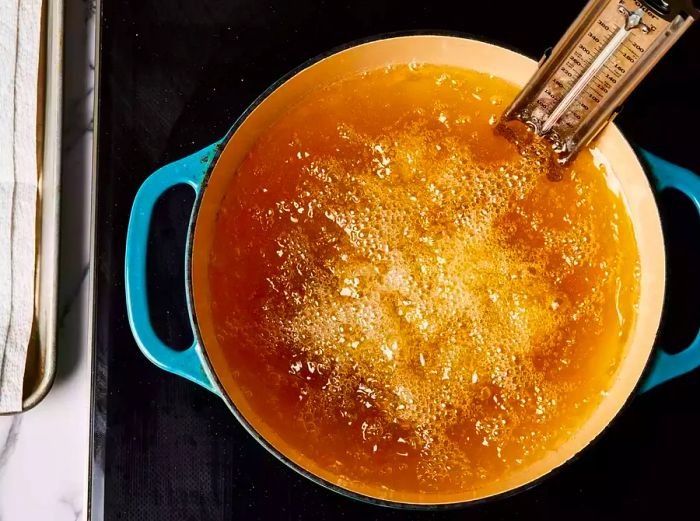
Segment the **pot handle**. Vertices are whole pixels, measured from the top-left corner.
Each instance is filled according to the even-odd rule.
[[[125,281],[127,312],[131,330],[140,349],[148,359],[160,368],[188,379],[213,392],[217,392],[204,370],[198,354],[199,345],[196,338],[191,346],[183,351],[177,351],[166,345],[157,335],[151,322],[147,290],[147,261],[148,239],[154,206],[162,194],[171,187],[182,184],[188,185],[199,195],[206,172],[218,154],[219,146],[221,142],[217,142],[189,156],[162,167],[148,177],[138,190],[132,208],[127,231],[125,261]]]
[[[694,339],[683,351],[675,354],[668,354],[658,347],[649,372],[640,388],[640,392],[645,392],[660,384],[689,372],[700,367],[700,329]],[[642,149],[638,149],[639,153],[649,167],[650,172],[658,190],[675,189],[686,195],[693,203],[700,214],[700,178],[692,172],[660,158]]]

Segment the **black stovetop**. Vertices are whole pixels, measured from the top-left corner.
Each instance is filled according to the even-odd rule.
[[[245,107],[274,80],[307,59],[348,41],[392,31],[428,29],[466,33],[538,56],[557,40],[585,2],[471,2],[376,0],[365,1],[157,0],[105,0],[102,4],[98,120],[95,363],[91,508],[92,520],[166,520],[301,519],[306,520],[363,519],[619,519],[690,515],[696,508],[697,481],[693,472],[700,467],[700,373],[696,371],[635,399],[604,435],[575,461],[533,489],[499,501],[453,512],[415,513],[384,509],[349,500],[305,480],[277,461],[249,437],[218,398],[195,385],[156,368],[141,355],[132,337],[126,317],[123,280],[124,243],[128,218],[135,191],[151,172],[220,138]],[[680,131],[699,118],[700,67],[696,60],[700,44],[700,27],[693,27],[635,93],[617,121],[631,141],[700,173],[697,133]],[[190,342],[183,293],[184,230],[194,196],[185,188],[172,190],[158,203],[149,253],[150,293],[158,333],[168,341],[185,347]],[[669,252],[669,299],[659,343],[672,348],[682,347],[695,333],[700,313],[695,298],[700,292],[699,221],[689,201],[671,194],[660,198]]]

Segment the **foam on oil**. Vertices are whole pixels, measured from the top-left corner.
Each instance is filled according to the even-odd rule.
[[[581,426],[611,382],[635,315],[639,276],[637,247],[624,204],[587,153],[555,173],[548,146],[516,128],[509,139],[494,130],[500,114],[518,89],[495,77],[455,68],[411,64],[373,71],[316,89],[268,128],[247,156],[227,192],[218,219],[210,269],[212,307],[219,343],[225,349],[232,373],[255,412],[289,444],[346,483],[354,481],[398,491],[449,493],[476,489],[537,460]]]

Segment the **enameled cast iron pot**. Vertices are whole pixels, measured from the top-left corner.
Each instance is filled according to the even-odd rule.
[[[161,168],[144,182],[135,198],[128,229],[125,264],[127,308],[132,331],[144,355],[159,367],[187,378],[219,395],[250,434],[279,459],[311,480],[349,496],[386,505],[416,507],[466,503],[503,494],[533,483],[573,457],[601,433],[635,392],[643,391],[700,366],[700,333],[683,352],[672,355],[653,349],[663,307],[665,280],[665,253],[659,214],[644,165],[657,191],[672,187],[685,193],[700,211],[700,179],[690,172],[667,162],[641,149],[633,150],[618,129],[610,124],[600,136],[596,146],[608,159],[629,209],[641,260],[641,284],[638,316],[610,391],[581,429],[562,445],[528,468],[500,482],[460,494],[414,494],[390,492],[372,486],[340,484],[335,476],[289,446],[253,412],[227,370],[223,352],[216,339],[210,306],[209,259],[216,217],[223,195],[243,158],[261,133],[284,111],[299,100],[312,88],[358,72],[396,64],[415,62],[454,66],[485,72],[523,86],[537,67],[536,62],[515,52],[484,42],[454,36],[417,35],[392,37],[362,43],[316,59],[284,78],[264,92],[238,120],[224,138],[199,152]],[[179,184],[187,184],[196,192],[196,200],[190,221],[185,262],[187,302],[195,341],[189,349],[179,352],[167,347],[157,336],[150,321],[146,279],[146,258],[148,235],[154,204],[166,189]]]

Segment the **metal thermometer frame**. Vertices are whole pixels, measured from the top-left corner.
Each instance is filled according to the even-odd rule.
[[[549,138],[553,142],[553,147],[560,155],[560,162],[564,163],[573,157],[578,150],[592,141],[608,122],[616,116],[623,102],[661,58],[693,22],[699,12],[686,0],[674,4],[688,4],[691,8],[682,10],[676,5],[667,13],[658,12],[646,3],[636,0],[632,2],[619,0],[617,12],[622,16],[620,29],[614,33],[568,92],[557,104],[544,121],[539,121],[532,117],[532,105],[553,79],[591,28],[614,0],[590,0],[551,52],[544,55],[540,61],[538,70],[504,113],[502,119],[506,121],[519,120],[529,125],[536,134]],[[634,30],[649,32],[651,27],[645,22],[661,18],[668,23],[645,52],[642,60],[626,73],[630,76],[619,87],[611,90],[577,127],[570,135],[559,136],[554,126],[576,102],[602,67],[606,64]],[[624,4],[634,4],[637,8],[632,10]]]

